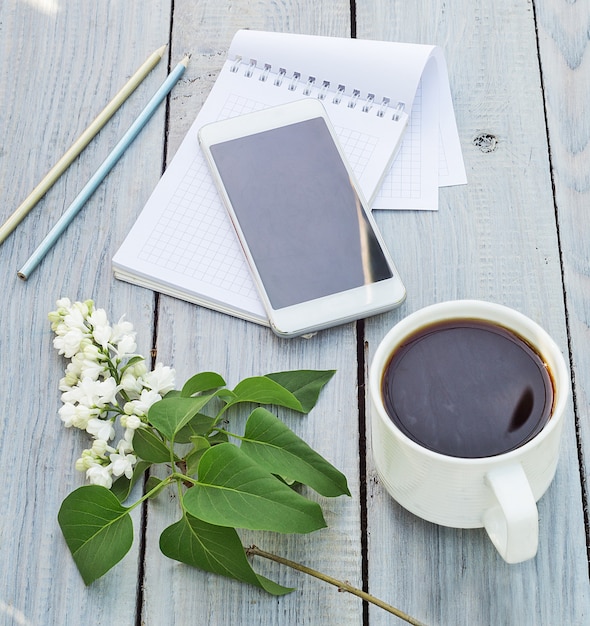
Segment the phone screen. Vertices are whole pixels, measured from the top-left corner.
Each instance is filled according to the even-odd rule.
[[[210,150],[272,307],[279,309],[391,278],[393,274],[349,177],[348,172],[324,120],[319,117],[211,145]]]

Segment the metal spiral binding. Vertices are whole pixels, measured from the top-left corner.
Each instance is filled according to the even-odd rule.
[[[292,77],[288,86],[289,91],[294,91],[298,88],[297,87],[300,77],[300,73],[298,72],[294,72]]]
[[[315,77],[311,76],[310,76],[307,81],[307,82],[303,91],[303,95],[308,96],[310,95],[312,90],[315,83]]]
[[[253,73],[257,66],[257,62],[255,59],[251,59],[248,66],[245,71],[245,75],[248,79],[249,78],[253,75]]]
[[[330,82],[328,81],[323,81],[319,92],[318,93],[317,98],[320,100],[324,100],[328,91],[330,86]]]
[[[358,89],[353,89],[351,95],[346,104],[347,108],[354,108],[362,101],[362,112],[369,113],[373,108],[377,106],[376,113],[377,117],[384,117],[390,108],[390,98],[384,97],[378,107],[375,101],[375,95],[369,92],[363,100]],[[310,96],[316,87],[316,77],[310,75],[305,82],[301,81],[301,74],[295,71],[288,80],[287,89],[295,92],[302,84],[304,96]],[[323,80],[317,90],[316,97],[320,100],[325,100],[330,90],[330,81]],[[345,97],[345,86],[339,83],[332,99],[333,104],[340,105]],[[251,78],[258,66],[257,60],[251,58],[244,69],[244,77]],[[399,101],[393,109],[392,121],[399,121],[405,109],[405,103]],[[286,68],[280,68],[273,81],[274,86],[281,87],[287,77]],[[272,69],[271,64],[265,63],[261,69],[258,78],[262,83],[267,81]],[[230,67],[230,72],[237,73],[245,63],[242,57],[237,56]]]
[[[350,108],[355,108],[357,104],[360,97],[360,91],[356,89],[354,89],[351,97],[349,101],[347,106]]]
[[[280,87],[281,86],[286,75],[286,71],[284,68],[280,68],[278,73],[275,79],[274,84],[275,86]]]
[[[405,103],[400,101],[401,102],[398,102],[395,108],[395,111],[392,119],[395,121],[399,121],[400,119],[401,114],[404,112],[405,108]]]
[[[345,91],[345,86],[339,83],[336,93],[333,98],[332,102],[335,104],[340,104],[344,95]]]
[[[384,117],[385,111],[386,111],[388,106],[389,106],[390,99],[386,97],[384,97],[380,106],[377,112],[377,116],[380,117]]]
[[[261,82],[266,82],[267,79],[271,69],[271,65],[267,63],[268,64],[265,64],[263,69],[260,74],[259,79]]]
[[[230,72],[235,73],[237,73],[241,64],[242,60],[242,56],[237,56],[234,61],[230,68]]]
[[[373,106],[375,97],[373,93],[369,93],[366,98],[363,105],[362,110],[364,112],[369,112]]]

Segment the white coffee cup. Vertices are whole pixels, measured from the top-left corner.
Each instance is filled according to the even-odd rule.
[[[377,472],[384,487],[398,503],[421,518],[441,525],[458,528],[484,528],[500,554],[508,563],[517,563],[535,557],[538,545],[538,513],[536,503],[546,491],[554,477],[558,460],[563,419],[570,391],[569,373],[559,347],[539,325],[519,312],[501,305],[475,300],[459,300],[435,304],[414,312],[393,327],[378,346],[371,364],[369,376],[369,389],[371,404],[372,451]],[[553,382],[553,406],[550,418],[538,434],[518,448],[497,455],[480,458],[464,458],[446,455],[427,449],[411,439],[396,426],[386,411],[381,388],[384,372],[393,354],[400,345],[418,330],[433,323],[458,319],[482,320],[508,329],[524,340],[539,354],[548,368]]]

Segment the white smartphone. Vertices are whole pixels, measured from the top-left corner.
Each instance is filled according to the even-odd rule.
[[[401,304],[405,297],[405,290],[372,217],[362,198],[321,101],[313,99],[298,101],[208,124],[199,130],[199,140],[252,272],[273,331],[283,337],[298,336],[388,310]]]

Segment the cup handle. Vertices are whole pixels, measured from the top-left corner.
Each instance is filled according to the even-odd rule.
[[[533,558],[537,552],[539,531],[538,526],[538,512],[535,499],[521,463],[508,466],[495,468],[486,473],[485,481],[494,493],[497,503],[486,511],[484,515],[484,526],[492,542],[505,561],[509,563],[518,563]]]

